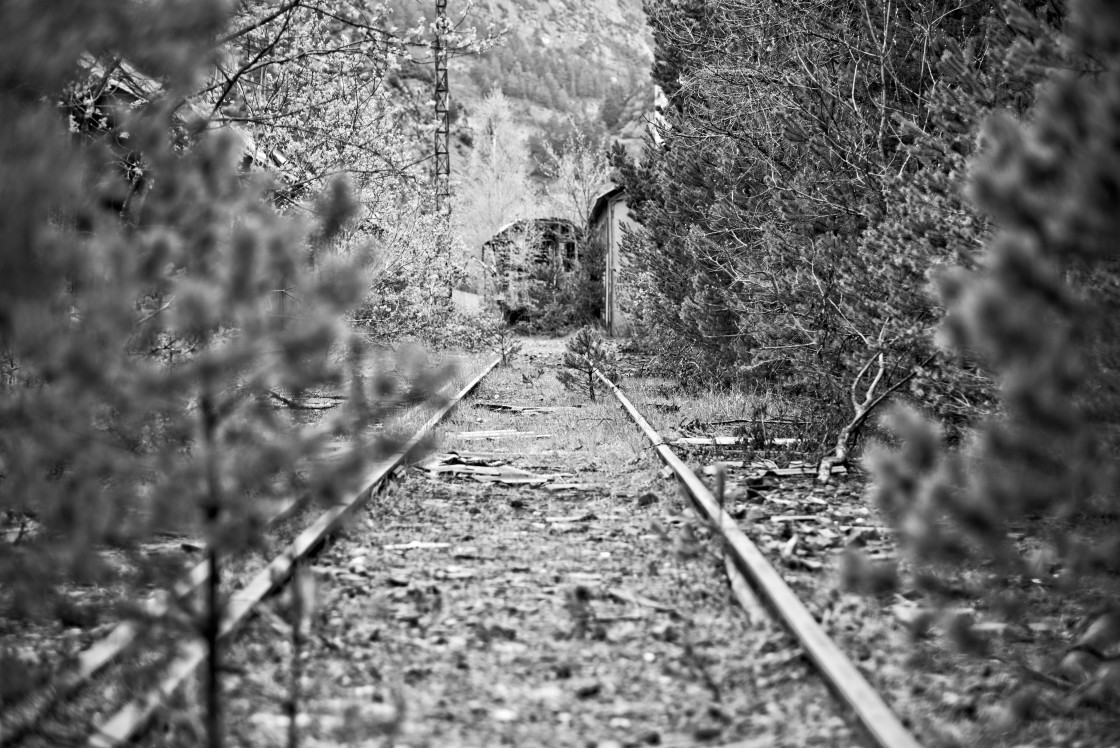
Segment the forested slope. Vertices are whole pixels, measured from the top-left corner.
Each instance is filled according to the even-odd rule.
[[[480,34],[494,32],[501,35],[494,45],[480,54],[458,56],[451,61],[451,95],[459,132],[467,136],[460,144],[465,155],[471,134],[478,128],[476,113],[483,98],[498,89],[510,100],[520,128],[529,140],[533,159],[543,160],[545,143],[559,148],[572,131],[568,120],[574,120],[583,131],[602,137],[622,140],[636,150],[642,135],[646,115],[653,111],[653,90],[648,73],[652,55],[649,31],[638,0],[543,2],[539,0],[483,0],[469,4],[453,0],[448,3],[448,16],[462,28],[476,28]],[[401,29],[419,28],[432,21],[435,4],[413,0],[395,0],[389,4],[388,18]],[[403,67],[400,76],[422,87],[430,84],[431,67],[422,63]]]

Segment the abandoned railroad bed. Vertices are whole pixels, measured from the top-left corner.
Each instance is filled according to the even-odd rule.
[[[608,384],[600,384],[597,401],[560,390],[552,374],[560,349],[543,342],[516,367],[480,372],[478,389],[440,425],[438,449],[377,492],[387,467],[372,475],[352,507],[336,508],[299,537],[231,602],[232,618],[245,625],[227,645],[224,706],[229,745],[282,746],[289,738],[294,639],[283,596],[267,596],[299,562],[309,566],[317,588],[298,667],[302,672],[295,721],[303,745],[490,746],[625,746],[918,745],[859,671],[824,632],[839,602],[802,604],[797,597],[844,542],[877,537],[853,501],[850,516],[822,512],[811,466],[717,459],[718,454],[700,452],[716,496],[673,456],[657,431],[635,427],[638,410]],[[118,745],[134,737],[145,746],[201,744],[197,688],[182,688],[205,654],[189,647],[168,674],[126,706],[99,709],[87,745]],[[755,546],[738,528],[735,516],[781,529]],[[30,730],[21,745],[51,744],[50,732]],[[865,671],[875,669],[874,654],[864,646],[856,653]],[[109,673],[91,687],[106,690]]]

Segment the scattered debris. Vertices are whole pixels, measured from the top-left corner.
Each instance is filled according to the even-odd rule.
[[[455,434],[457,438],[464,440],[498,439],[508,437],[541,438],[551,438],[552,435],[520,431],[512,429],[501,430],[462,432]]]
[[[564,410],[573,410],[582,407],[577,405],[567,406],[545,406],[523,405],[515,405],[492,401],[479,401],[474,403],[475,407],[484,408],[492,411],[525,415],[531,416],[541,414],[553,413]]]
[[[382,547],[386,550],[433,550],[450,548],[452,544],[444,542],[436,542],[412,541],[411,542],[402,544],[389,544]]]
[[[297,410],[326,410],[339,406],[345,398],[338,396],[305,396],[297,400],[285,396],[275,391],[266,389],[264,391],[266,395],[290,409]]]
[[[790,522],[813,521],[819,521],[828,522],[832,521],[830,517],[818,515],[777,515],[769,517],[769,521],[774,522]]]
[[[597,519],[596,515],[587,512],[576,515],[568,516],[560,516],[546,517],[544,521],[551,523],[570,523],[591,521]]]
[[[589,483],[556,483],[543,485],[545,490],[554,493],[569,491],[592,491],[601,489],[602,485]]]
[[[776,463],[770,460],[748,462],[744,461],[720,462],[727,469],[748,469],[755,472],[751,477],[762,477],[766,475],[785,477],[814,476],[817,472],[817,467],[798,461],[790,462],[786,468],[779,467]],[[837,465],[832,468],[832,474],[837,475],[847,474],[847,468],[842,465]],[[713,475],[715,471],[715,466],[706,466],[703,471],[705,475]]]
[[[542,486],[559,478],[570,477],[571,473],[559,473],[537,474],[510,465],[501,459],[464,456],[465,453],[452,452],[430,458],[416,467],[436,477],[468,477],[480,482],[524,486]],[[586,484],[557,484],[553,490],[563,490],[560,486],[567,488]]]
[[[671,446],[678,447],[703,446],[714,447],[737,446],[750,446],[756,443],[754,439],[750,437],[724,436],[716,436],[714,437],[682,437],[670,442]],[[765,444],[783,448],[791,448],[799,445],[801,440],[792,438],[773,438],[766,440]]]

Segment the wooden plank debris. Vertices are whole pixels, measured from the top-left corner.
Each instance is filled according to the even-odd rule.
[[[420,468],[425,471],[437,475],[452,475],[498,477],[529,477],[533,473],[507,465],[492,465],[439,464]]]
[[[744,469],[753,471],[751,477],[761,477],[767,475],[779,477],[790,477],[813,476],[817,473],[817,467],[802,463],[792,462],[783,469],[771,460],[750,462],[742,461],[726,461],[721,463],[725,469]],[[832,467],[832,475],[842,475],[848,473],[847,468],[841,465]],[[707,466],[703,469],[704,475],[713,475],[715,471],[715,466]]]
[[[544,521],[551,523],[569,523],[591,521],[597,518],[594,514],[585,512],[580,514],[568,516],[554,516],[546,517]]]
[[[505,485],[518,485],[543,486],[559,478],[570,477],[570,473],[559,473],[537,474],[510,465],[500,459],[477,459],[465,458],[460,453],[450,453],[430,458],[417,467],[436,477],[459,477],[470,478],[483,483],[497,483]]]
[[[503,430],[490,430],[461,432],[455,435],[458,438],[467,441],[487,439],[495,439],[511,437],[538,438],[549,438],[553,435],[520,431],[512,429],[507,429]]]
[[[492,401],[476,401],[472,405],[477,408],[482,408],[498,412],[512,413],[531,416],[533,415],[554,413],[563,410],[574,410],[581,406],[546,406],[524,405],[516,405]]]
[[[388,544],[382,547],[386,550],[429,550],[446,549],[451,547],[451,543],[441,542],[412,541],[408,543],[398,544]]]
[[[592,491],[601,489],[602,485],[589,483],[552,483],[543,486],[545,490],[554,493],[566,491]]]
[[[481,475],[473,475],[472,478],[478,482],[487,483],[496,483],[504,485],[522,485],[537,486],[546,484],[549,479],[547,476],[507,476],[499,475],[495,476]]]
[[[714,447],[735,446],[745,446],[754,444],[755,440],[751,437],[720,436],[712,437],[682,437],[669,442],[673,446],[679,447],[702,446]],[[766,440],[766,444],[781,447],[791,447],[800,443],[800,439],[788,438],[774,438]]]

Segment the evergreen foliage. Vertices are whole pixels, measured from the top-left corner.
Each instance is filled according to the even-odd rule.
[[[575,241],[576,263],[571,271],[565,272],[551,266],[538,267],[528,294],[529,310],[528,327],[544,332],[560,332],[595,323],[602,318],[603,301],[603,276],[605,264],[605,250],[599,242],[581,231]]]
[[[972,175],[970,197],[998,227],[977,267],[948,270],[937,281],[948,312],[940,331],[944,346],[980,361],[999,383],[1000,410],[982,422],[965,449],[947,452],[941,444],[941,427],[909,410],[895,411],[887,425],[901,442],[897,449],[880,448],[868,460],[877,478],[876,499],[898,526],[912,555],[926,564],[984,560],[1005,580],[1052,577],[1064,592],[1094,591],[1106,580],[1115,595],[1115,580],[1100,573],[1120,571],[1120,545],[1113,533],[1099,533],[1086,518],[1115,520],[1120,513],[1115,469],[1111,467],[1117,421],[1116,263],[1120,193],[1115,187],[1120,169],[1120,14],[1112,3],[1081,0],[1071,4],[1067,31],[1060,34],[1021,9],[1013,10],[1012,23],[1020,37],[1009,53],[1020,66],[1025,61],[1048,72],[1035,108],[1021,120],[1004,111],[987,118]],[[1016,585],[998,591],[1004,613],[1015,615],[1023,602]],[[1016,546],[1009,532],[1027,533],[1035,550],[1024,556]]]
[[[670,98],[659,146],[650,141],[641,164],[615,154],[632,213],[642,227],[626,240],[637,304],[633,321],[688,379],[771,386],[822,408],[818,417],[833,420],[835,430],[851,420],[850,386],[869,362],[884,359],[878,394],[901,385],[908,396],[960,424],[994,403],[992,381],[971,362],[947,357],[929,341],[942,311],[922,290],[931,266],[971,263],[989,228],[986,220],[959,195],[975,126],[993,108],[1028,104],[1036,75],[1003,61],[1013,38],[997,14],[998,2],[868,2],[855,5],[799,4],[796,14],[777,2],[650,2],[645,3],[657,46],[654,78]]]
[[[237,45],[257,32],[281,34],[303,22],[316,45],[325,4],[291,4],[279,30],[251,15],[275,12],[270,4],[209,2],[16,2],[0,5],[0,357],[0,530],[0,616],[5,627],[30,618],[83,626],[135,609],[146,589],[166,586],[180,564],[155,564],[142,545],[162,530],[202,535],[212,567],[207,604],[175,611],[167,625],[184,621],[210,644],[208,719],[211,746],[221,743],[216,630],[223,606],[221,559],[260,546],[270,500],[306,494],[328,498],[344,490],[379,444],[370,444],[366,431],[400,383],[377,374],[366,343],[345,321],[386,268],[384,252],[375,256],[364,221],[397,231],[400,218],[365,200],[376,185],[363,169],[352,184],[337,177],[345,162],[326,161],[332,146],[307,135],[282,146],[293,166],[282,179],[245,166],[271,162],[256,147],[276,134],[268,127],[235,133],[228,124],[284,123],[295,96],[322,102],[310,69],[288,69],[285,89],[253,110],[260,123],[233,116],[268,78],[295,50],[281,37],[274,46]],[[287,409],[276,406],[322,391],[344,394],[347,401],[314,427],[303,427]],[[37,676],[0,656],[0,699],[7,703]],[[113,594],[84,605],[67,592],[72,584],[95,584]],[[341,460],[329,465],[306,460],[329,444],[342,446]],[[409,180],[398,174],[380,183],[384,207]],[[421,373],[410,381],[414,394],[425,397],[432,383]],[[340,15],[343,28],[359,22]],[[230,85],[213,88],[214,76]]]
[[[497,354],[503,367],[510,366],[515,358],[522,348],[522,343],[516,337],[513,327],[504,320],[497,309],[493,309],[487,316],[480,316],[478,322],[479,328],[485,347]]]
[[[593,402],[596,398],[595,393],[596,371],[600,372],[612,382],[616,383],[621,379],[617,366],[617,356],[603,339],[600,334],[590,327],[583,327],[569,340],[562,364],[563,368],[557,372],[557,378],[564,387],[571,390],[580,390],[586,385],[588,396]]]

